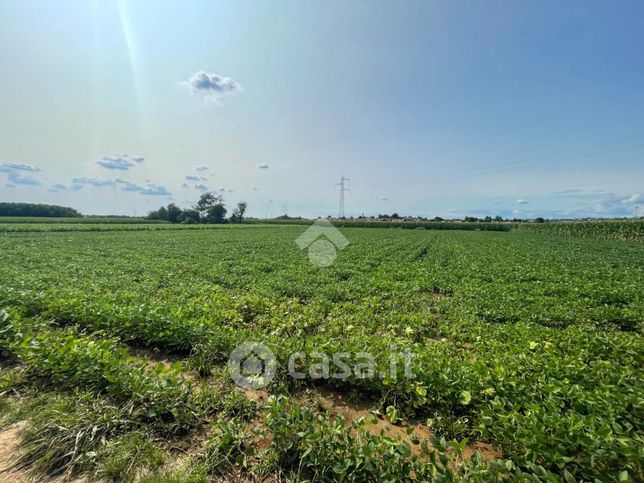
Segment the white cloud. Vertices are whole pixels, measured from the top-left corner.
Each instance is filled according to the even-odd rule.
[[[228,95],[231,95],[241,91],[242,89],[240,85],[230,77],[226,77],[216,74],[206,72],[202,70],[193,74],[184,84],[189,87],[192,92],[196,94],[202,94],[208,99],[214,99]]]
[[[257,165],[257,168],[264,170],[266,170],[270,168],[269,164],[265,163],[261,163]]]
[[[39,167],[28,164],[15,163],[9,162],[2,162],[0,165],[0,172],[10,173],[18,171],[33,172],[40,172],[41,170]]]
[[[642,201],[642,198],[640,194],[634,194],[629,197],[629,198],[622,200],[622,203],[627,204],[634,204]]]
[[[204,184],[195,184],[193,188],[199,191],[204,192],[208,191],[208,186]]]
[[[135,192],[143,195],[156,196],[171,196],[171,194],[164,186],[153,184],[148,184],[144,186],[139,185],[122,179],[118,179],[114,181],[120,185],[122,191],[131,192]]]
[[[523,199],[519,199],[515,201],[517,202],[515,203],[522,205],[528,204],[527,200]]]
[[[143,162],[145,157],[141,156],[130,156],[126,154],[117,155],[105,156],[100,160],[96,162],[98,165],[106,169],[115,170],[128,170],[133,167]]]
[[[29,164],[24,164],[8,162],[2,162],[0,165],[0,172],[6,173],[8,182],[5,187],[16,187],[16,185],[31,186],[37,186],[42,183],[30,174],[42,171],[40,168]]]
[[[105,187],[112,187],[117,185],[120,181],[118,180],[97,178],[81,177],[70,179],[70,184],[67,184],[60,182],[55,183],[47,190],[51,192],[72,191],[77,191],[82,189],[86,186],[91,186],[100,188]]]
[[[8,180],[11,184],[16,185],[37,186],[41,184],[39,180],[36,179],[31,176],[26,176],[16,172],[9,172],[8,176]]]
[[[202,176],[188,175],[184,178],[188,181],[206,181],[208,177]]]
[[[101,187],[114,186],[116,185],[116,181],[109,179],[93,178],[84,177],[80,178],[73,178],[71,181],[72,184],[81,186],[86,185],[90,185],[96,187]]]
[[[67,185],[63,183],[59,182],[52,184],[52,186],[47,190],[50,192],[73,191],[77,191],[83,188],[83,184],[77,184]]]
[[[202,172],[210,170],[209,169],[209,167],[205,165],[198,165],[194,167],[197,172]]]

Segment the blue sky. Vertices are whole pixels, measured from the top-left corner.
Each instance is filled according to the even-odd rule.
[[[644,197],[644,2],[477,1],[457,2],[292,1],[236,2],[96,1],[92,2],[1,0],[0,5],[0,198],[4,201],[43,202],[73,206],[88,214],[140,214],[172,200],[184,207],[194,202],[203,190],[221,191],[229,204],[246,199],[252,216],[288,214],[308,216],[336,214],[338,202],[337,182],[342,175],[350,178],[352,191],[346,202],[347,215],[397,213],[448,217],[496,215],[525,217],[632,216]]]

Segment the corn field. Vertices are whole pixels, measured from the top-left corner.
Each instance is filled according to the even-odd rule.
[[[516,229],[524,232],[539,233],[551,235],[566,236],[584,238],[627,241],[638,242],[644,242],[644,220],[637,220],[635,221],[587,221],[536,223],[522,223],[517,225]]]

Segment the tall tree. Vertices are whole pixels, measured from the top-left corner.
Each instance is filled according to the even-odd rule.
[[[179,219],[182,212],[181,208],[179,208],[176,204],[172,203],[170,203],[167,207],[167,219],[172,223],[177,223],[180,221]]]
[[[236,207],[233,211],[232,216],[233,221],[237,222],[241,224],[243,220],[244,215],[247,209],[247,202],[243,201],[242,201],[238,203]]]
[[[226,210],[223,198],[221,195],[216,195],[210,192],[207,192],[202,194],[195,207],[199,214],[201,221],[207,223],[224,223],[227,210]]]

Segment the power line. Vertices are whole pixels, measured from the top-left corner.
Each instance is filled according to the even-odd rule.
[[[342,175],[340,182],[335,185],[340,187],[340,195],[339,208],[338,217],[342,219],[345,215],[345,195],[344,197],[345,192],[350,192],[350,188],[345,186],[345,181],[350,183],[350,179],[346,178]]]
[[[614,185],[644,181],[644,177],[630,177],[598,182],[562,185],[519,190],[515,188],[505,190],[490,192],[476,193],[465,198],[481,198],[486,197],[534,194],[539,195],[550,194],[555,195],[564,191],[579,188],[592,187],[606,185]],[[436,196],[426,197],[425,199],[443,198],[443,195],[434,195]]]
[[[563,161],[588,157],[644,147],[644,143],[638,143],[638,144],[610,149],[566,156],[567,153],[571,153],[585,149],[590,149],[591,146],[580,148],[557,154],[549,154],[526,159],[522,161],[500,168],[481,168],[470,170],[457,171],[449,175],[429,179],[425,178],[413,178],[390,181],[368,185],[369,189],[364,188],[360,188],[361,191],[372,191],[373,187],[382,186],[386,189],[392,187],[432,181],[454,180],[458,179],[482,176],[515,170],[528,168],[557,163]],[[641,139],[643,136],[638,136],[623,140],[600,144],[593,146],[595,148]],[[526,161],[536,160],[546,158],[557,158],[535,163],[525,164]]]

